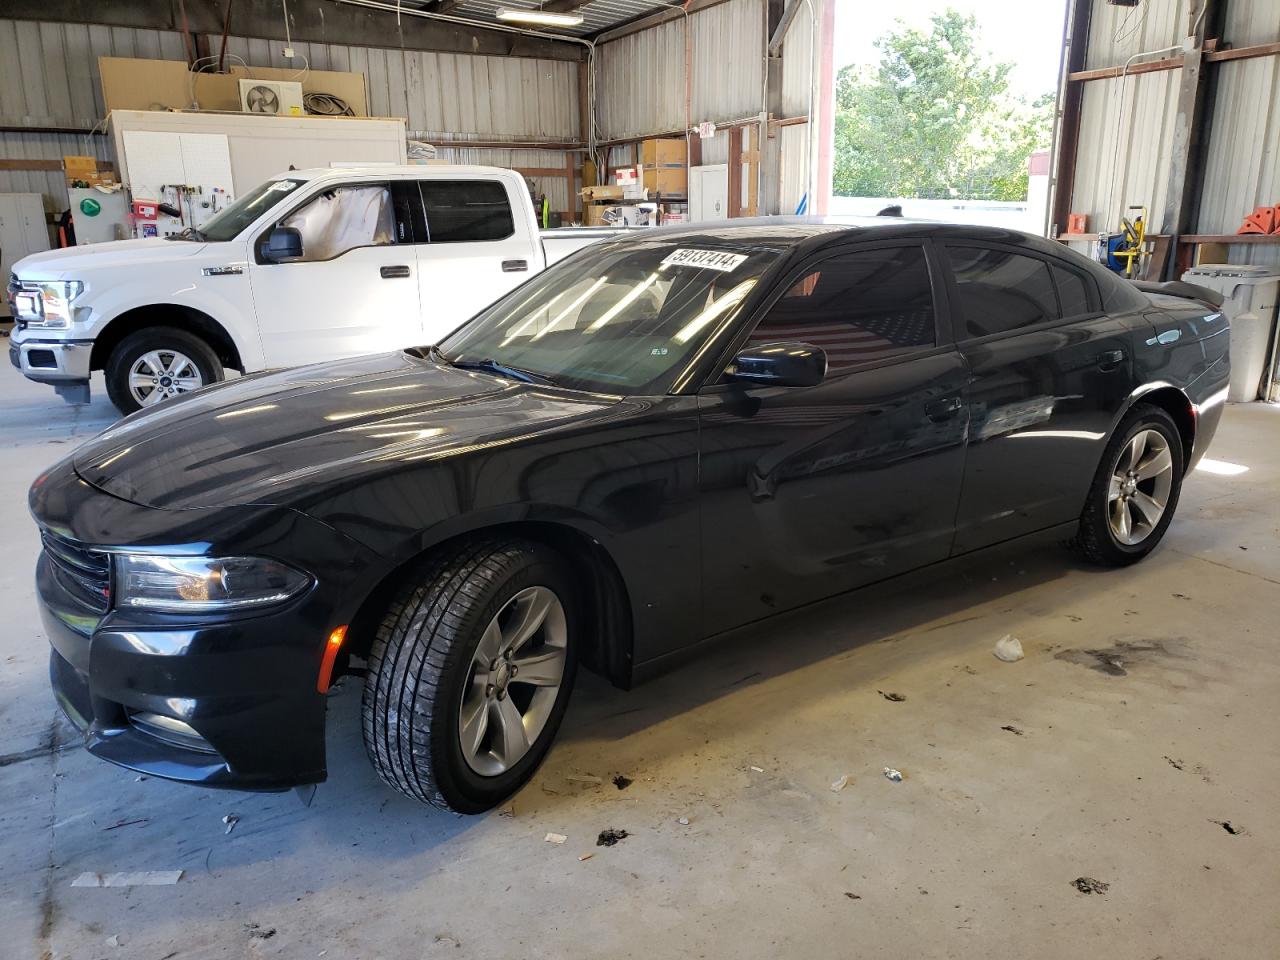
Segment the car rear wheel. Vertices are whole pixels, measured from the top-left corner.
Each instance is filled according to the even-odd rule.
[[[107,361],[105,373],[108,394],[114,406],[124,415],[154,405],[224,379],[223,368],[214,350],[200,337],[179,329],[167,327],[149,327],[130,334],[115,347]]]
[[[1179,431],[1166,410],[1140,403],[1122,420],[1104,454],[1080,520],[1079,532],[1072,544],[1085,559],[1101,565],[1120,566],[1135,563],[1151,552],[1163,538],[1177,506],[1183,476],[1185,456]]]
[[[427,560],[406,582],[391,603],[372,644],[363,701],[363,729],[366,749],[379,777],[406,796],[463,813],[477,813],[496,805],[528,781],[547,753],[565,711],[576,669],[575,612],[571,583],[558,556],[539,544],[518,540],[484,540]]]

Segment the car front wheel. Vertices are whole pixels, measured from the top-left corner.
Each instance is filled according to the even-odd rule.
[[[169,327],[148,327],[128,335],[113,350],[106,364],[105,375],[107,391],[114,406],[126,415],[222,380],[225,373],[216,353],[203,339],[186,331]]]
[[[430,559],[411,575],[392,602],[372,644],[363,701],[363,732],[368,755],[381,778],[406,796],[463,813],[477,813],[497,805],[530,779],[550,747],[566,708],[576,668],[575,613],[571,583],[558,556],[540,544],[518,540],[484,540]]]
[[[1074,546],[1087,561],[1103,565],[1120,566],[1135,563],[1151,552],[1163,538],[1177,506],[1183,477],[1185,456],[1179,431],[1166,410],[1150,405],[1138,404],[1122,420],[1104,454],[1082,515]]]

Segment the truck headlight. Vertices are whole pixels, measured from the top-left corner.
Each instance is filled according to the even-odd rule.
[[[84,284],[80,281],[24,281],[14,295],[14,306],[18,319],[25,321],[28,326],[51,329],[66,329],[73,320],[73,302],[83,292]]]
[[[120,554],[115,557],[115,593],[117,606],[165,612],[185,613],[231,611],[265,607],[284,602],[307,588],[313,582],[310,576],[281,562],[257,557],[208,558]]]

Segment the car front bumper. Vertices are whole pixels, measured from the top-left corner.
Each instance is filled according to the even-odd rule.
[[[65,461],[33,486],[31,508],[47,540],[36,566],[37,606],[51,647],[50,674],[55,700],[81,733],[87,751],[112,763],[159,777],[211,787],[272,791],[325,780],[325,695],[317,686],[327,637],[338,626],[350,623],[365,586],[359,575],[370,566],[365,549],[325,525],[285,508],[247,507],[166,511],[122,501],[83,482]],[[101,595],[111,591],[109,562],[95,592],[77,587],[79,569],[50,553],[49,539],[101,558],[101,546],[123,543],[142,552],[189,552],[196,542],[215,555],[279,555],[284,543],[308,562],[291,561],[313,575],[313,586],[292,600],[266,611],[215,618],[114,609]]]
[[[10,362],[28,378],[37,382],[52,384],[87,383],[90,376],[90,361],[93,341],[56,339],[41,337],[38,332],[29,328],[20,335],[16,330],[11,339],[9,348]]]

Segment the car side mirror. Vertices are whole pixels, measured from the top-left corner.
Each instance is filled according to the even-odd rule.
[[[827,357],[824,349],[801,342],[776,342],[747,347],[740,351],[726,373],[732,381],[777,386],[804,387],[817,385],[824,380],[827,369]]]
[[[298,259],[303,256],[303,244],[299,230],[292,227],[277,226],[272,230],[267,239],[264,251],[264,258],[273,262],[279,262]]]

